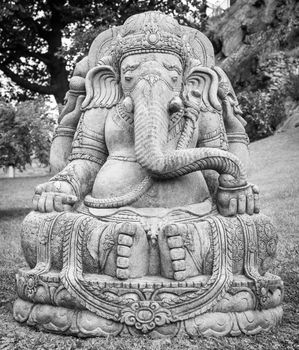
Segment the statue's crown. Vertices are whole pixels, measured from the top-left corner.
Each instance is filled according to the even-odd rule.
[[[188,46],[183,39],[183,33],[181,27],[175,19],[160,12],[152,11],[131,16],[124,24],[115,42],[114,53],[115,60],[120,63],[126,57],[133,54],[156,52],[170,53],[179,57],[183,64],[185,63],[188,53]]]

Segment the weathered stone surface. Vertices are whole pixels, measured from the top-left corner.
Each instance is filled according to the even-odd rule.
[[[254,334],[270,328],[281,320],[283,284],[280,278],[267,272],[268,262],[276,256],[277,234],[269,218],[259,213],[259,189],[247,181],[248,141],[235,94],[225,73],[215,66],[211,44],[202,33],[181,26],[172,18],[157,12],[148,12],[129,18],[123,25],[100,34],[91,47],[88,57],[83,60],[71,81],[67,102],[52,147],[57,168],[65,167],[47,183],[39,185],[34,192],[34,210],[24,219],[21,244],[30,269],[19,271],[17,278],[18,298],[14,305],[14,316],[16,320],[45,330],[82,337],[148,333],[154,337],[175,336],[184,332],[190,335],[225,335]],[[72,149],[66,164],[66,149]],[[67,144],[62,153],[57,152]]]

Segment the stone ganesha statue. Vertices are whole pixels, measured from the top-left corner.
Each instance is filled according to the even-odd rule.
[[[70,82],[70,88],[51,149],[51,165],[59,171],[49,182],[37,186],[33,201],[35,210],[25,218],[22,230],[22,247],[30,270],[20,270],[17,276],[18,298],[14,305],[14,319],[48,331],[81,336],[98,336],[147,333],[157,336],[174,336],[180,333],[214,335],[253,334],[270,328],[280,321],[283,284],[280,278],[267,272],[270,261],[275,257],[277,235],[269,219],[259,212],[258,188],[247,182],[248,154],[248,140],[235,93],[225,73],[215,65],[212,45],[201,32],[180,25],[171,17],[158,12],[148,12],[130,17],[123,25],[103,32],[94,40],[87,57],[77,64]]]

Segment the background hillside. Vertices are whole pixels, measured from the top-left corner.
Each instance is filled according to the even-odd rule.
[[[299,2],[295,0],[238,0],[220,16],[211,18],[208,23],[207,34],[214,46],[217,62],[227,73],[237,93],[246,119],[248,123],[247,131],[251,140],[255,140],[271,135],[277,129],[291,128],[299,124]]]

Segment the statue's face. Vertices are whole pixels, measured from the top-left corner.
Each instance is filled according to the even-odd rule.
[[[146,79],[152,86],[160,80],[164,82],[166,89],[175,92],[179,92],[182,87],[182,78],[183,72],[182,65],[178,57],[174,55],[165,53],[147,53],[145,54],[141,54],[128,56],[122,61],[121,68],[121,84],[124,94],[127,95],[133,90],[134,90],[140,81]]]

